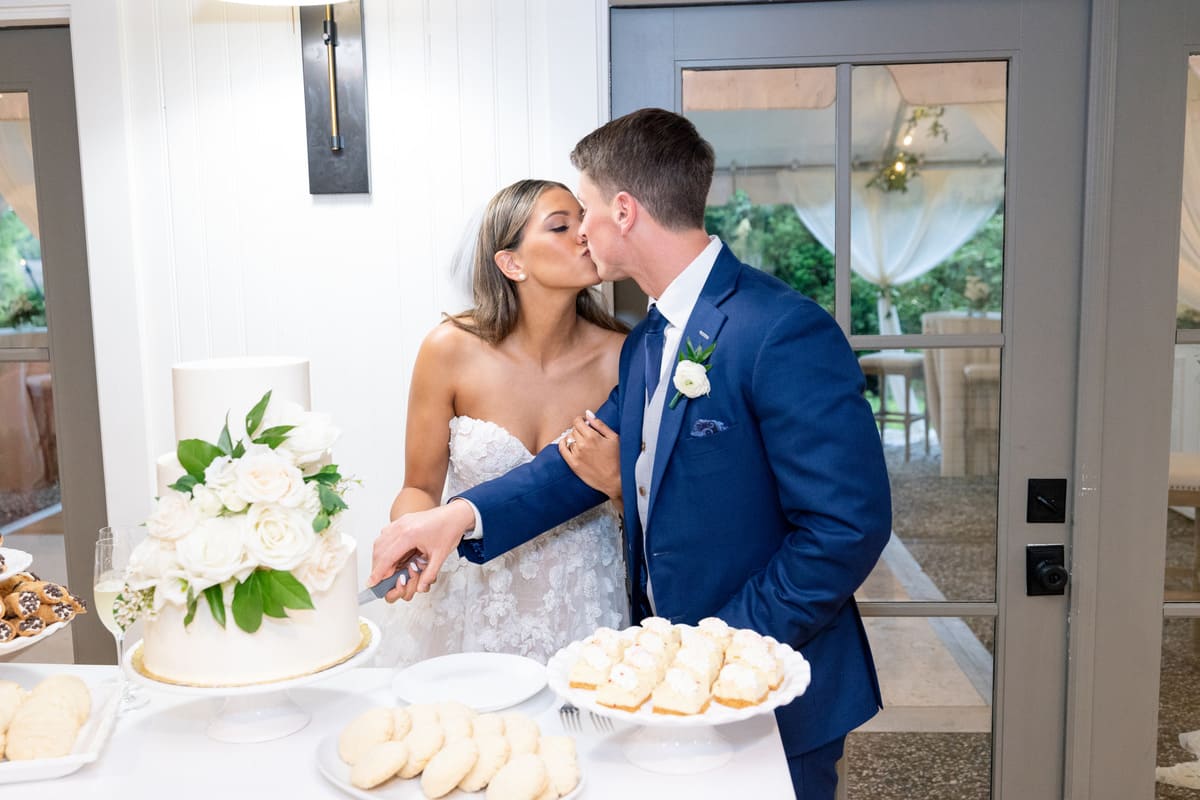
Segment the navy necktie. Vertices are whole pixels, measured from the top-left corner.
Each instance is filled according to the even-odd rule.
[[[649,403],[657,387],[662,370],[662,360],[664,344],[664,332],[667,321],[655,305],[651,305],[647,317],[644,341],[645,357],[646,402]]]

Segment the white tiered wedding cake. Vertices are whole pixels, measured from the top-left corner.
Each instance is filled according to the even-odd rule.
[[[147,524],[149,534],[132,555],[125,588],[117,604],[118,620],[127,625],[140,616],[146,621],[140,669],[149,677],[167,682],[198,686],[240,686],[298,677],[332,666],[353,655],[363,644],[357,614],[355,540],[339,529],[345,480],[330,461],[330,448],[338,433],[325,415],[310,413],[308,361],[300,359],[245,358],[188,362],[172,368],[177,451],[157,460],[158,500]]]

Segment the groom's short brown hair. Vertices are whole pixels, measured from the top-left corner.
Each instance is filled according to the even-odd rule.
[[[572,163],[610,199],[618,192],[625,191],[634,196],[660,224],[674,230],[704,228],[704,211],[714,169],[714,150],[689,120],[680,115],[659,108],[644,108],[610,121],[581,139],[570,155]]]

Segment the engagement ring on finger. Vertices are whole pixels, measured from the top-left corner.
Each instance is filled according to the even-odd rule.
[[[576,441],[573,437],[568,437],[566,440],[566,446],[568,450],[571,450]]]

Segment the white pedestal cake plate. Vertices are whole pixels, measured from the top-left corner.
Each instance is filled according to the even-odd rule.
[[[318,682],[352,668],[365,665],[379,645],[381,634],[377,626],[365,618],[359,617],[359,624],[366,632],[367,641],[349,658],[333,666],[307,675],[270,682],[244,686],[214,687],[187,686],[160,681],[143,673],[135,664],[140,658],[143,641],[139,639],[126,653],[124,665],[132,679],[145,686],[165,692],[220,701],[206,730],[207,735],[214,740],[233,743],[249,743],[269,741],[285,737],[302,729],[310,722],[311,714],[296,703],[288,691]]]
[[[578,707],[599,715],[639,726],[622,735],[621,748],[628,761],[641,768],[662,774],[690,774],[715,769],[733,758],[733,747],[715,726],[745,720],[789,703],[806,690],[811,678],[811,667],[802,655],[786,644],[777,645],[784,667],[784,680],[762,703],[744,708],[727,707],[713,701],[704,713],[687,716],[653,714],[651,699],[635,712],[626,712],[599,704],[595,699],[595,691],[570,687],[569,672],[584,645],[577,640],[556,653],[547,664],[548,684],[560,697]]]

